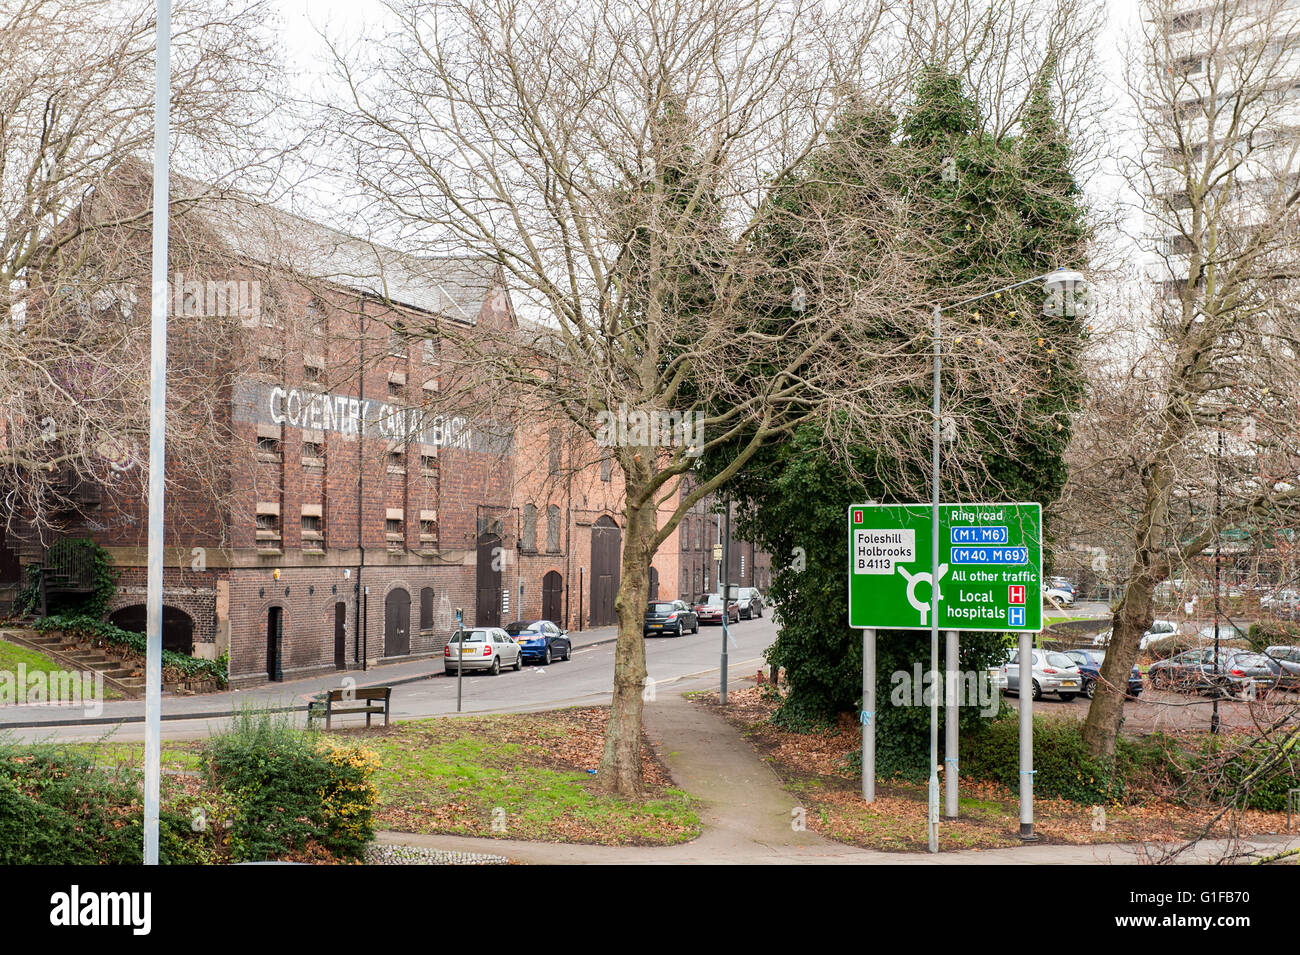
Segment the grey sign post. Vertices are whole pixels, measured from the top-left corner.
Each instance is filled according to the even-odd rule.
[[[1032,730],[1033,693],[1025,692],[1026,682],[1024,675],[1029,672],[1032,686],[1032,652],[1033,634],[1023,631],[1019,636],[1019,652],[1018,661],[1020,677],[1018,697],[1019,705],[1019,771],[1020,793],[1020,838],[1025,841],[1034,841],[1033,790],[1033,763]]]
[[[946,642],[945,679],[944,685],[945,701],[945,744],[944,777],[945,797],[944,816],[946,820],[957,820],[959,803],[958,792],[958,718],[958,669],[959,631],[949,630],[945,632]]]
[[[865,803],[875,802],[875,749],[877,648],[876,641],[876,629],[864,628],[863,636],[862,711],[860,715],[862,727],[862,791]]]

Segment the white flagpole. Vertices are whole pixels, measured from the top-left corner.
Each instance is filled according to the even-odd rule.
[[[144,864],[157,865],[159,860],[160,742],[163,555],[167,319],[168,295],[168,248],[170,49],[170,0],[157,0],[157,17],[152,236],[152,275],[149,469],[148,480],[147,633],[144,822]]]

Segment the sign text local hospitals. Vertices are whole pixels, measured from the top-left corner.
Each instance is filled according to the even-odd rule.
[[[945,629],[986,630],[1037,630],[1041,628],[1041,511],[1037,504],[967,504],[940,506],[939,561],[940,626]],[[928,628],[931,567],[931,508],[924,505],[855,505],[848,509],[850,539],[849,626],[888,629]]]

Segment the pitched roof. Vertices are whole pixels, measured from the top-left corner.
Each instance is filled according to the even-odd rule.
[[[229,245],[235,255],[270,267],[353,289],[394,303],[475,325],[486,298],[503,283],[498,265],[485,259],[468,256],[418,257],[332,228],[241,195],[232,195],[182,181],[199,199],[195,208]]]

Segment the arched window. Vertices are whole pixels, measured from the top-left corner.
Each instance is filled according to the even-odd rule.
[[[537,543],[536,531],[537,509],[535,505],[528,503],[522,509],[522,524],[520,532],[522,550],[535,552]]]
[[[547,506],[547,539],[546,544],[548,552],[557,553],[560,549],[560,510],[558,506],[553,504]]]

